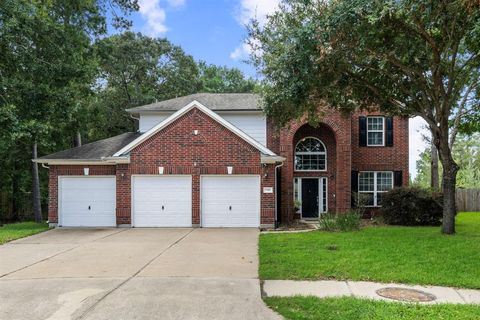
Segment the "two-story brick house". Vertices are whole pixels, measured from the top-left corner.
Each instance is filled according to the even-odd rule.
[[[396,186],[408,183],[408,119],[360,112],[344,117],[335,112],[326,112],[318,126],[312,127],[305,121],[294,121],[286,128],[276,129],[273,120],[265,117],[261,110],[259,97],[254,94],[195,94],[126,110],[138,121],[138,132],[124,134],[46,156],[35,160],[49,166],[49,223],[61,226],[108,226],[129,225],[135,227],[270,227],[278,221],[289,222],[296,218],[317,218],[322,212],[344,212],[352,206],[352,194],[359,192],[368,195],[370,207],[380,207],[382,193]]]

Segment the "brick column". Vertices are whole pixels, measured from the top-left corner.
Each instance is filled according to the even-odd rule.
[[[131,224],[131,174],[129,170],[129,166],[126,164],[117,165],[116,172],[116,221],[117,225],[127,224]]]

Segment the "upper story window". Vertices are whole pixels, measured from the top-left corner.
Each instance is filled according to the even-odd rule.
[[[316,138],[312,137],[306,137],[298,142],[295,149],[295,171],[326,171],[326,148],[322,141]]]
[[[384,141],[385,137],[385,117],[367,117],[367,146],[383,146],[385,145]]]

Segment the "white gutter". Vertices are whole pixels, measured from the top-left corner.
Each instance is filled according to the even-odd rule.
[[[109,165],[122,164],[126,164],[130,163],[129,157],[105,157],[99,160],[97,159],[94,160],[90,159],[73,159],[75,160],[69,159],[32,159],[32,162],[43,164],[54,165]]]
[[[274,155],[275,156],[270,156],[262,155],[261,158],[261,163],[270,164],[274,164],[280,162],[282,162],[286,160],[286,158],[280,156]]]

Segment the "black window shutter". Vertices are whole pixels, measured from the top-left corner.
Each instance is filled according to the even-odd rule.
[[[400,187],[402,186],[402,182],[403,178],[402,171],[394,171],[394,186],[396,187]]]
[[[360,118],[359,116],[359,146],[366,146],[367,144],[367,119],[365,116],[361,116]]]
[[[385,136],[386,142],[385,140],[385,145],[388,147],[392,147],[393,145],[393,117],[386,117],[385,120],[386,127]]]
[[[358,171],[351,171],[351,206],[353,209],[356,205],[356,198],[355,198],[358,193]]]

